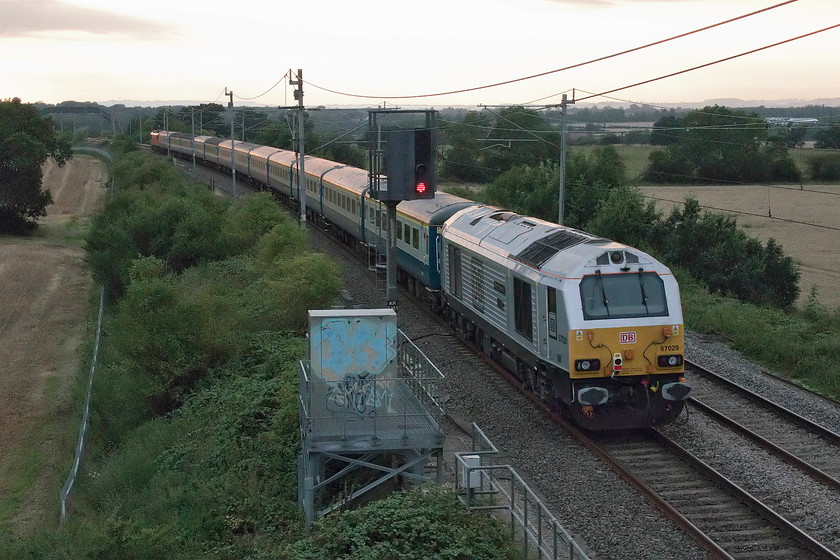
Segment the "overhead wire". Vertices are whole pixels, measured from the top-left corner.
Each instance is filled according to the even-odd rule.
[[[840,27],[840,24],[835,24],[830,26],[793,37],[767,45],[713,61],[667,74],[609,90],[574,100],[577,102],[632,88],[658,81],[718,64],[785,44],[831,30]],[[547,96],[527,103],[536,103],[560,95],[560,93],[557,93]]]
[[[314,152],[321,150],[343,138],[359,130],[364,127],[368,126],[368,122],[364,122],[358,126],[353,129],[348,131],[325,143],[312,150]]]
[[[288,70],[277,82],[264,92],[256,96],[250,97],[244,97],[236,95],[235,96],[237,99],[245,101],[251,101],[263,97],[269,93],[281,83],[290,75]]]
[[[371,99],[412,99],[443,96],[476,91],[502,86],[533,79],[577,68],[635,52],[715,28],[730,23],[757,15],[798,1],[800,0],[786,0],[786,1],[764,8],[683,33],[618,52],[559,68],[527,76],[484,85],[448,91],[423,94],[391,96],[387,96],[360,94],[339,91],[324,87],[308,81],[304,80],[307,85],[326,92],[348,97]]]

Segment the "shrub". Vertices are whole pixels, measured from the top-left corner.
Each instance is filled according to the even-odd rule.
[[[810,172],[811,178],[815,180],[832,181],[840,179],[840,154],[834,153],[827,153],[818,155],[810,156],[807,161]]]
[[[377,560],[382,558],[411,560],[419,558],[440,559],[462,559],[481,560],[517,558],[509,543],[501,536],[507,533],[495,519],[484,513],[469,513],[450,490],[421,488],[406,492],[398,492],[358,510],[342,512],[319,520],[308,538],[293,547],[293,556],[298,559]]]

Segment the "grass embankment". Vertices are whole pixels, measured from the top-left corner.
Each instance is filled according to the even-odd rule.
[[[306,310],[329,307],[340,290],[340,268],[322,255],[310,253],[304,232],[278,209],[269,195],[257,195],[232,203],[187,182],[171,165],[133,152],[114,163],[115,195],[93,225],[86,245],[96,281],[106,284],[111,295],[92,406],[91,435],[82,472],[71,498],[66,525],[0,543],[0,558],[135,558],[139,559],[250,558],[510,558],[509,549],[496,522],[485,515],[468,514],[450,492],[435,491],[398,494],[354,512],[331,515],[311,533],[307,533],[297,503],[297,458],[300,448],[298,418],[298,363],[305,355]]]
[[[807,388],[836,400],[840,400],[840,376],[835,369],[840,358],[840,308],[832,309],[821,306],[815,297],[810,298],[804,309],[787,311],[742,303],[736,300],[713,295],[686,274],[679,274],[683,309],[687,331],[718,334],[727,340],[732,347],[781,375],[785,376]]]

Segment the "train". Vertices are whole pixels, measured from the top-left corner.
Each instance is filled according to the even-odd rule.
[[[644,428],[669,424],[681,415],[691,389],[684,376],[684,327],[678,282],[667,266],[641,250],[585,232],[438,191],[433,198],[399,202],[396,233],[398,282],[442,317],[468,341],[510,373],[550,408],[587,430],[598,431]],[[252,143],[191,134],[157,130],[150,133],[152,150],[195,160],[230,173],[232,161],[237,175],[258,189],[274,193],[284,204],[296,206],[304,195],[308,220],[332,231],[340,240],[368,251],[375,266],[381,265],[381,248],[386,246],[386,207],[370,195],[368,171],[309,155],[304,159],[304,192],[300,190],[298,153]]]

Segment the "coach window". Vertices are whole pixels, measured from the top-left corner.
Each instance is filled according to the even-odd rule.
[[[527,282],[518,278],[514,277],[513,283],[514,291],[514,312],[515,330],[530,341],[533,341],[532,324],[532,312],[531,285]]]
[[[415,249],[419,248],[419,230],[416,228],[412,228],[412,245]]]

